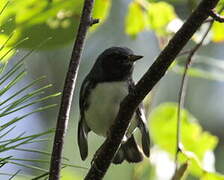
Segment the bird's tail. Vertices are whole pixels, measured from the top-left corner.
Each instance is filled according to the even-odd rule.
[[[135,163],[139,162],[143,160],[143,155],[141,151],[139,150],[138,146],[135,141],[133,134],[124,144],[122,144],[120,148],[114,158],[113,161],[114,164],[119,164],[126,160],[131,163]]]

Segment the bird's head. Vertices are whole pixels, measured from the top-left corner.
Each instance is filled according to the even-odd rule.
[[[99,68],[98,71],[100,69],[101,76],[103,76],[105,80],[110,81],[124,80],[125,79],[131,76],[133,71],[133,66],[135,62],[143,57],[144,56],[136,55],[135,55],[131,49],[124,47],[113,47],[106,49],[98,58],[96,64],[97,68]]]

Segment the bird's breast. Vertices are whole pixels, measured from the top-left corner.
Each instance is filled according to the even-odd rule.
[[[110,127],[113,123],[115,119],[118,112],[119,108],[121,102],[128,93],[128,86],[127,82],[109,82],[98,83],[94,89],[91,92],[88,99],[89,105],[88,109],[85,113],[85,117],[87,124],[91,130],[95,132],[97,134],[106,137],[107,134]]]

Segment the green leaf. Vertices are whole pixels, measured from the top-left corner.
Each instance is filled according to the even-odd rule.
[[[162,2],[154,3],[150,3],[149,5],[148,16],[149,20],[150,28],[155,31],[158,35],[163,36],[167,34],[166,27],[169,23],[170,22],[176,18],[177,16],[173,7],[173,6],[165,2],[161,1]]]
[[[224,5],[224,0],[219,0],[219,1],[216,7],[216,11],[218,12],[223,9]]]
[[[137,34],[141,32],[145,29],[149,28],[148,18],[147,11],[146,9],[142,9],[144,8],[136,1],[134,1],[129,4],[128,11],[125,21],[125,31],[128,35],[132,35],[132,36]]]
[[[97,29],[100,25],[104,23],[109,14],[110,9],[111,5],[111,0],[95,0],[95,2],[93,12],[93,18],[99,19],[100,21],[100,22],[91,27],[90,30],[93,31]]]
[[[188,170],[186,170],[195,176],[200,177],[201,177],[205,171],[202,167],[202,163],[201,162],[195,153],[190,151],[183,150],[183,151],[178,154],[179,160],[181,163],[186,162],[188,162]],[[210,163],[213,165],[211,161]]]
[[[155,109],[154,109],[149,118],[150,122],[149,126],[151,130],[151,136],[155,144],[157,145],[171,154],[171,156],[174,156],[176,149],[176,143],[177,109],[177,104],[173,103],[164,103],[159,106]],[[183,150],[191,152],[196,156],[198,160],[199,160],[201,164],[207,152],[213,151],[216,146],[218,141],[217,137],[212,135],[208,131],[203,131],[201,127],[197,122],[195,118],[187,110],[182,110],[181,113],[181,143],[183,147]]]
[[[73,0],[65,1],[53,1],[49,5],[48,1],[44,0],[40,2],[36,0],[28,1],[16,0],[18,1],[13,1],[7,9],[7,11],[11,13],[6,13],[7,18],[3,17],[6,22],[9,18],[13,19],[11,23],[7,23],[3,28],[5,33],[9,33],[16,30],[16,32],[11,45],[29,36],[30,40],[22,44],[21,47],[29,48],[35,46],[46,39],[52,36],[52,40],[45,44],[45,47],[54,47],[60,44],[64,44],[70,40],[74,39],[74,29],[78,30],[77,29],[80,14],[81,6],[81,0],[76,4]],[[63,25],[65,21],[69,22],[67,28]],[[37,7],[36,4],[40,4]]]
[[[213,41],[218,43],[219,42],[223,42],[224,40],[224,32],[223,34],[224,30],[224,23],[214,22],[214,23],[212,27],[212,39]],[[221,14],[224,15],[224,12]]]
[[[125,26],[125,32],[129,35],[136,35],[144,30],[146,30],[150,29],[156,32],[157,35],[162,36],[166,35],[169,33],[166,27],[173,20],[177,17],[177,16],[173,7],[173,6],[163,1],[159,2],[155,2],[149,3],[147,1],[143,0],[136,0],[129,4],[128,12],[126,17]]]
[[[214,169],[212,161],[211,156],[207,156],[213,151],[216,146],[218,141],[217,137],[213,136],[209,132],[203,131],[199,124],[197,122],[195,118],[187,110],[182,110],[181,113],[181,128],[180,126],[181,132],[181,151],[178,156],[179,158],[179,162],[184,163],[188,162],[188,169],[187,171],[196,176],[202,178],[207,177],[224,177],[216,173],[209,173],[207,167],[205,168],[208,164],[212,167],[209,167]],[[176,151],[176,136],[177,114],[177,104],[173,103],[164,103],[159,106],[155,109],[153,111],[150,117],[150,122],[149,126],[151,130],[151,136],[155,144],[161,148],[169,153],[173,158]]]
[[[224,175],[223,175],[216,173],[209,172],[205,173],[202,177],[202,178],[199,179],[201,180],[224,180]]]
[[[0,17],[0,22],[5,35],[9,35],[12,31],[16,30],[15,34],[10,45],[13,46],[17,42],[29,36],[29,40],[21,44],[20,47],[26,48],[30,48],[35,46],[39,44],[50,37],[53,38],[45,44],[42,48],[53,48],[65,44],[74,40],[74,36],[76,33],[80,20],[81,12],[83,4],[83,0],[58,0],[52,1],[44,0],[40,1],[36,0],[25,1],[21,0],[16,0],[9,4],[9,5],[4,12]],[[110,8],[111,0],[96,0],[96,5],[94,8],[94,17],[101,18],[101,24],[104,22],[108,14]],[[9,23],[9,18],[11,20]]]

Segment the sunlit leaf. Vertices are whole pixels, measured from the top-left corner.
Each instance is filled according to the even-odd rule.
[[[224,23],[214,22],[213,26],[212,27],[212,40],[215,42],[223,42],[224,40],[224,32],[223,34],[224,30]],[[223,14],[224,16],[224,13]]]
[[[180,152],[179,155],[179,162],[188,162],[188,167],[187,171],[194,175],[195,176],[199,177],[202,176],[205,170],[202,168],[202,164],[201,162],[195,153],[190,151],[182,150],[181,154]]]
[[[35,19],[37,15],[39,15],[47,6],[48,2],[46,1],[39,1],[38,4],[36,0],[29,0],[28,2],[24,1],[18,1],[17,7],[22,7],[22,10],[18,9],[16,15],[16,19],[15,17],[16,24],[29,23],[26,21],[32,21],[33,17]]]
[[[129,4],[128,12],[126,18],[125,30],[128,35],[136,35],[144,30],[150,29],[156,32],[157,35],[162,36],[166,35],[166,34],[170,33],[170,30],[166,28],[169,23],[176,18],[177,18],[177,16],[173,7],[173,6],[163,1],[159,2],[150,2],[150,3],[144,0],[136,0]]]
[[[44,0],[40,1],[36,0],[25,1],[21,0],[12,1],[7,8],[7,11],[4,12],[0,18],[0,22],[4,31],[3,34],[9,35],[12,31],[16,30],[11,46],[15,43],[29,36],[29,40],[21,44],[20,47],[27,48],[31,48],[42,42],[52,36],[52,39],[45,44],[42,48],[51,48],[63,45],[74,40],[74,36],[76,33],[80,20],[81,12],[83,4],[83,0],[68,0],[66,1],[62,0],[58,0],[52,1]],[[110,7],[111,0],[96,0],[96,5],[94,8],[94,17],[101,19],[101,24],[104,22],[108,14]],[[11,19],[11,21],[8,20]]]
[[[181,142],[180,140],[182,152],[179,156],[179,160],[183,163],[188,162],[189,166],[188,171],[194,175],[200,177],[208,170],[214,169],[212,161],[211,156],[209,160],[207,154],[212,152],[216,146],[218,141],[217,137],[213,136],[209,132],[203,131],[199,124],[198,124],[196,119],[186,110],[182,110],[181,113]],[[151,113],[149,126],[151,131],[151,136],[155,144],[164,150],[170,153],[173,158],[176,151],[176,142],[177,136],[176,138],[177,114],[177,104],[173,103],[164,103],[159,106]],[[208,162],[211,167],[206,166]]]
[[[208,172],[204,174],[200,179],[201,180],[224,180],[224,175],[223,175],[216,173]]]
[[[128,11],[125,21],[125,30],[128,35],[135,35],[139,33],[145,29],[149,28],[148,17],[147,13],[147,9],[144,9],[137,1],[133,1],[133,2],[129,4]]]
[[[151,114],[150,119],[150,124],[149,126],[151,131],[151,135],[153,140],[158,146],[174,155],[176,151],[176,136],[177,114],[177,105],[174,103],[165,103],[156,108]],[[214,136],[209,133],[210,132],[203,131],[199,124],[197,122],[195,118],[187,110],[182,110],[181,115],[181,142],[184,150],[190,151],[196,154],[199,160],[203,160],[204,156],[207,151],[212,151],[216,147],[218,139]]]
[[[223,9],[224,5],[224,0],[219,0],[219,1],[216,7],[217,12],[218,12]]]
[[[91,27],[91,31],[95,30],[95,29],[105,21],[108,16],[110,11],[111,3],[112,3],[111,0],[96,0],[94,6],[93,14],[93,18],[99,19],[100,21],[99,23]]]
[[[166,27],[169,23],[170,22],[177,17],[174,9],[173,6],[165,2],[161,1],[162,2],[154,3],[150,3],[149,6],[148,15],[150,27],[153,30],[159,35],[164,35],[168,32],[166,32]]]

